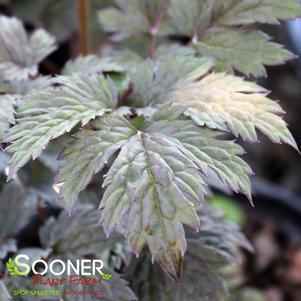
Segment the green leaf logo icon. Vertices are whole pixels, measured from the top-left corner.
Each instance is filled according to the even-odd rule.
[[[10,259],[6,262],[6,266],[10,276],[23,276],[15,266],[14,262],[13,262],[12,258],[8,258]]]
[[[104,280],[108,280],[112,278],[112,274],[107,274],[101,271],[99,272],[102,277]]]

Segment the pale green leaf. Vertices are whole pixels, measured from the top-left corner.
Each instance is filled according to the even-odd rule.
[[[91,73],[112,72],[120,72],[124,71],[124,68],[122,67],[111,58],[107,57],[102,58],[98,57],[95,55],[89,55],[87,56],[80,56],[73,60],[68,61],[65,66],[62,72],[63,74],[68,75],[72,75],[75,73]]]
[[[264,65],[277,65],[282,63],[295,57],[294,55],[277,43],[271,42],[269,36],[259,31],[249,30],[241,30],[223,27],[218,27],[207,32],[199,42],[195,42],[193,46],[201,56],[212,57],[220,64],[224,64],[224,70],[231,71],[233,68],[247,75],[260,76],[266,76],[266,71]]]
[[[289,131],[285,122],[281,116],[284,112],[278,103],[267,98],[267,91],[263,88],[253,83],[245,81],[239,77],[228,75],[222,73],[218,74],[213,73],[203,78],[199,81],[182,86],[179,85],[169,96],[170,100],[184,104],[190,107],[187,112],[198,125],[206,125],[209,127],[224,130],[228,130],[236,136],[240,135],[244,139],[248,141],[258,141],[256,129],[258,129],[276,143],[286,143],[298,149],[294,139]]]
[[[163,55],[158,61],[148,60],[138,65],[135,70],[132,71],[131,80],[134,87],[134,91],[130,101],[135,107],[143,107],[160,103],[167,101],[166,95],[171,91],[176,83],[184,78],[188,81],[199,78],[207,73],[213,65],[213,60],[205,58],[184,57],[180,55],[176,55],[168,58]]]
[[[0,16],[0,70],[1,78],[7,80],[21,80],[36,76],[38,71],[37,64],[56,49],[55,39],[44,30],[42,29],[35,30],[30,36],[27,34],[23,25],[18,19],[12,17]]]
[[[150,122],[146,126],[146,132],[157,132],[174,139],[176,144],[186,156],[193,160],[204,174],[208,174],[209,168],[216,173],[222,181],[228,185],[235,192],[241,191],[251,199],[251,194],[249,175],[253,173],[250,168],[239,156],[244,154],[244,150],[237,144],[232,141],[228,141],[224,139],[218,139],[223,133],[211,130],[207,128],[196,126],[190,119],[180,116],[187,109],[180,106],[164,106],[157,111],[152,117]]]
[[[69,131],[79,123],[84,125],[97,116],[103,115],[107,110],[115,107],[117,102],[117,93],[115,88],[111,81],[107,80],[101,75],[76,75],[72,77],[66,76],[57,77],[56,82],[60,86],[47,91],[39,91],[26,97],[26,102],[18,108],[19,117],[15,126],[11,128],[5,141],[13,143],[6,149],[14,154],[9,164],[10,168],[9,177],[10,179],[20,167],[27,163],[30,158],[34,159],[38,157],[51,139],[56,138]]]
[[[295,18],[301,15],[301,7],[297,0],[290,0],[286,1],[280,0],[205,0],[201,1],[197,0],[191,0],[187,2],[180,0],[170,0],[170,4],[168,7],[165,33],[175,35],[179,35],[201,37],[206,30],[223,26],[231,26],[250,25],[257,22],[261,23],[278,24],[280,20],[290,19]]]
[[[279,20],[290,19],[298,17],[301,15],[301,7],[297,0],[285,0],[287,1],[279,0],[236,0],[226,1],[218,0],[215,11],[216,11],[216,15],[219,14],[218,21],[217,21],[219,25],[241,25],[250,24],[256,22],[274,24],[278,24]]]
[[[265,70],[264,65],[275,65],[280,64],[295,57],[290,52],[282,48],[282,46],[271,42],[268,36],[258,31],[253,30],[250,26],[257,22],[261,23],[278,24],[279,20],[295,18],[301,15],[301,7],[297,0],[282,1],[280,0],[203,0],[205,1],[193,0],[187,2],[179,0],[171,0],[167,12],[166,24],[164,24],[163,34],[174,36],[183,36],[191,39],[191,44],[197,51],[199,55],[212,57],[217,60],[218,65],[216,70],[223,71],[233,71],[233,68],[247,75],[261,76],[265,74]]]

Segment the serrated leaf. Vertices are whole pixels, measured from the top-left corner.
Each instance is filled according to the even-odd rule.
[[[213,62],[211,59],[203,58],[184,57],[181,55],[176,55],[169,58],[163,57],[157,61],[149,60],[139,64],[133,72],[131,78],[134,88],[133,94],[130,100],[130,104],[132,104],[136,107],[146,107],[144,106],[155,104],[166,101],[166,96],[172,89],[179,80],[185,78],[189,80],[197,79],[204,75],[212,68]]]
[[[290,19],[295,18],[301,15],[301,7],[297,0],[289,0],[285,1],[279,0],[244,0],[224,1],[220,0],[215,2],[219,3],[219,5],[216,5],[216,10],[219,9],[219,14],[220,16],[218,20],[218,25],[242,25],[251,24],[257,22],[261,23],[278,24],[279,20]]]
[[[37,68],[37,64],[56,49],[55,39],[44,30],[42,28],[35,31],[29,36],[28,36],[22,23],[16,18],[12,17],[0,16],[0,68],[1,78],[7,80],[21,80],[36,76],[38,71]]]
[[[185,155],[195,162],[202,172],[207,175],[210,169],[216,173],[222,181],[228,185],[235,192],[241,191],[251,199],[251,192],[249,176],[253,172],[250,168],[239,156],[244,154],[244,150],[236,143],[223,139],[218,139],[223,133],[202,127],[198,127],[189,119],[180,115],[186,111],[186,107],[167,105],[158,109],[146,126],[146,132],[157,132],[174,139],[177,145]]]
[[[232,67],[248,76],[252,75],[257,77],[262,76],[266,76],[265,64],[271,66],[280,64],[295,57],[292,53],[285,49],[280,45],[270,41],[270,37],[262,32],[251,30],[241,30],[223,27],[218,27],[207,32],[199,42],[195,42],[193,46],[201,56],[213,57],[220,66],[219,71],[232,71]]]
[[[65,161],[59,171],[56,181],[63,184],[60,190],[60,198],[64,200],[68,208],[72,207],[77,198],[80,191],[84,189],[91,180],[93,175],[103,169],[105,165],[116,151],[128,140],[128,138],[136,134],[135,128],[124,118],[117,114],[112,114],[114,115],[104,117],[93,124],[99,129],[98,131],[86,130],[79,132],[76,136],[77,140],[68,145],[63,152],[60,158]]]
[[[183,36],[191,39],[191,45],[197,50],[199,55],[204,55],[217,59],[218,66],[216,70],[221,71],[233,71],[233,68],[247,75],[261,76],[265,74],[265,70],[264,65],[273,65],[280,64],[295,57],[288,51],[283,49],[281,45],[270,42],[270,38],[266,35],[258,31],[253,30],[250,26],[256,22],[274,24],[279,23],[279,20],[295,18],[301,15],[301,7],[297,0],[282,1],[278,0],[208,0],[202,1],[192,0],[187,3],[180,0],[171,0],[167,12],[166,24],[162,30],[163,34],[174,36]]]
[[[139,254],[146,243],[150,248],[153,258],[159,262],[164,270],[177,280],[179,276],[182,258],[186,250],[186,242],[182,222],[198,229],[198,219],[193,208],[193,201],[196,205],[200,201],[202,192],[201,180],[193,163],[182,155],[166,138],[140,133],[128,140],[128,143],[124,145],[105,178],[104,185],[107,188],[100,206],[102,210],[102,223],[107,235],[128,213],[127,228],[127,236],[135,253]]]
[[[76,73],[91,73],[112,72],[120,72],[124,71],[124,68],[117,63],[111,58],[107,57],[102,58],[98,57],[95,55],[88,55],[86,56],[80,56],[77,58],[73,60],[67,62],[62,72],[63,74],[68,75],[72,75]]]
[[[56,82],[60,87],[45,91],[39,91],[28,96],[25,103],[18,108],[19,116],[17,123],[9,132],[6,141],[12,143],[6,150],[14,153],[9,165],[10,169],[8,177],[10,179],[17,171],[21,167],[31,158],[35,159],[39,156],[50,140],[56,138],[69,131],[80,122],[82,126],[97,116],[103,115],[107,110],[116,106],[117,100],[117,92],[112,82],[107,80],[101,75],[78,75],[72,76],[63,76],[57,77]]]
[[[158,261],[166,272],[177,278],[181,264],[181,258],[186,250],[186,246],[182,223],[187,224],[194,228],[198,228],[198,220],[193,207],[197,208],[202,200],[205,189],[199,170],[205,173],[210,169],[214,171],[234,190],[241,190],[249,196],[250,191],[248,175],[251,169],[237,156],[242,154],[242,148],[229,141],[219,141],[213,131],[195,126],[191,120],[183,115],[185,108],[178,106],[168,106],[159,108],[157,113],[146,121],[136,125],[136,130],[132,124],[117,113],[100,118],[94,125],[101,129],[93,131],[83,131],[77,136],[78,140],[68,146],[63,154],[64,161],[59,177],[64,183],[63,195],[68,203],[69,199],[73,202],[79,191],[85,188],[94,173],[103,169],[105,163],[116,151],[120,149],[104,180],[105,193],[100,205],[102,212],[102,223],[107,235],[120,223],[126,228],[127,236],[135,253],[139,254],[146,243],[149,247],[154,259]],[[235,175],[234,170],[239,172]]]
[[[240,135],[244,139],[248,141],[258,141],[256,129],[259,130],[276,143],[286,143],[298,149],[294,139],[289,131],[285,122],[280,116],[284,113],[278,103],[267,98],[267,91],[263,88],[253,83],[245,81],[241,78],[221,73],[214,73],[205,77],[199,81],[182,86],[179,85],[175,91],[171,93],[169,99],[189,106],[190,108],[187,112],[197,125],[202,125],[206,124],[209,127],[224,130],[228,130],[236,136]]]
[[[239,232],[237,227],[229,223],[222,220],[222,215],[207,206],[203,206],[199,213],[201,224],[200,232],[196,233],[188,231],[187,235],[188,249],[184,261],[181,282],[177,284],[173,282],[161,273],[157,266],[150,263],[150,257],[145,251],[141,258],[132,260],[127,273],[127,277],[131,282],[134,290],[141,301],[161,300],[168,301],[179,301],[183,300],[200,301],[223,301],[226,294],[224,285],[224,281],[221,276],[220,269],[225,266],[231,263],[237,263],[240,256],[239,251],[239,247],[250,249],[250,246],[243,235]]]
[[[280,20],[296,18],[301,15],[301,7],[297,0],[290,0],[286,1],[278,0],[206,0],[202,1],[196,0],[192,0],[187,3],[180,0],[171,0],[167,13],[168,16],[166,33],[171,34],[178,34],[188,36],[198,35],[211,28],[222,26],[232,26],[249,25],[257,22],[261,23],[278,24]]]

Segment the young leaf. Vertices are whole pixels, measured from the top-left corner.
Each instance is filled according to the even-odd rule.
[[[297,0],[288,0],[284,1],[280,0],[242,0],[226,1],[218,0],[214,10],[220,9],[219,16],[217,21],[219,25],[245,25],[255,23],[255,22],[273,24],[279,24],[279,20],[292,19],[300,16],[301,12],[301,7]]]
[[[281,116],[284,112],[278,103],[267,98],[266,96],[268,92],[263,88],[253,83],[248,82],[238,77],[221,73],[217,74],[213,73],[196,82],[188,84],[184,86],[179,85],[177,89],[169,95],[169,99],[186,105],[191,108],[187,112],[198,125],[202,125],[206,124],[209,127],[224,130],[228,130],[236,136],[240,135],[244,139],[248,141],[258,141],[256,128],[269,137],[273,142],[278,143],[284,142],[292,146],[297,149],[297,146],[293,138]]]
[[[35,31],[29,36],[27,34],[24,27],[20,21],[13,17],[0,16],[0,70],[1,78],[7,80],[21,80],[36,76],[38,71],[37,64],[56,49],[55,39],[43,29],[39,29]]]
[[[107,110],[115,107],[117,102],[117,92],[112,82],[106,79],[101,75],[78,75],[72,77],[64,76],[57,77],[56,82],[60,87],[45,91],[40,91],[27,96],[26,102],[18,108],[19,116],[17,123],[9,132],[6,141],[12,143],[6,150],[14,153],[9,165],[10,169],[8,177],[10,179],[17,171],[21,167],[28,162],[31,157],[34,159],[38,157],[51,139],[56,138],[69,131],[76,125],[80,123],[84,125],[97,116],[103,115]]]

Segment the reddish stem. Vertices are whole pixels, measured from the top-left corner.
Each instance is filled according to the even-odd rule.
[[[80,40],[81,54],[83,55],[87,55],[90,51],[90,47],[89,26],[89,20],[90,4],[89,0],[78,0],[77,4],[78,18],[78,27]]]

